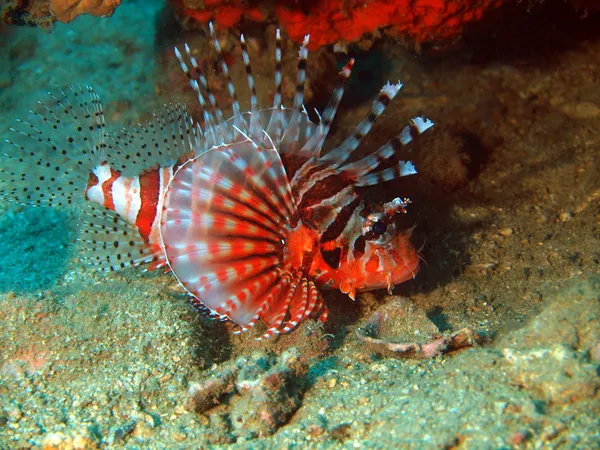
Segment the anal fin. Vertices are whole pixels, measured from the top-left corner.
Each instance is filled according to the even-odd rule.
[[[165,265],[164,253],[159,246],[152,246],[147,244],[134,226],[113,211],[98,205],[86,202],[84,210],[85,214],[82,219],[80,239],[84,248],[84,261],[101,271],[113,271],[149,263],[152,265],[147,269],[152,270]]]

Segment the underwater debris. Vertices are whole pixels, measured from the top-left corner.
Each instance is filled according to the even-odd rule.
[[[369,318],[364,326],[357,329],[355,333],[358,341],[374,352],[386,357],[425,359],[432,358],[441,354],[477,345],[483,341],[483,336],[471,328],[464,328],[456,332],[445,334],[441,334],[432,322],[428,319],[423,311],[419,311],[408,301],[400,297],[396,297],[377,311]],[[402,328],[412,330],[412,335],[396,331],[397,322],[402,322]],[[420,338],[422,342],[416,342]]]
[[[273,5],[273,2],[248,2],[227,0],[196,3],[184,0],[172,0],[182,14],[200,22],[207,22],[213,20],[225,27],[234,26],[243,18],[261,22],[268,21],[276,21],[294,42],[301,43],[308,32],[311,36],[310,49],[315,50],[325,45],[337,43],[351,43],[359,40],[367,33],[377,33],[380,29],[389,34],[405,36],[417,44],[428,41],[437,41],[454,38],[460,34],[465,24],[480,19],[485,11],[500,6],[506,0],[471,0],[463,2],[449,2],[441,0],[374,0],[367,2],[360,0],[327,0],[312,2],[287,2]]]
[[[273,434],[277,429],[288,421],[291,416],[301,405],[301,400],[306,388],[305,376],[308,370],[308,362],[294,346],[286,351],[277,360],[273,355],[262,352],[256,352],[250,357],[241,357],[232,364],[225,365],[213,376],[201,383],[192,383],[189,388],[189,396],[184,408],[199,413],[206,413],[215,406],[222,403],[228,406],[227,422],[231,424],[231,432],[234,436],[247,438],[262,437]]]
[[[368,336],[360,329],[356,331],[356,335],[359,340],[369,348],[380,355],[388,357],[410,358],[423,359],[432,358],[441,354],[446,353],[476,345],[481,338],[477,332],[469,328],[465,328],[457,332],[444,336],[435,337],[430,341],[426,343],[399,343],[383,339],[379,339]]]

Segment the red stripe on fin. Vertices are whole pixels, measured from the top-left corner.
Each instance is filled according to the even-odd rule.
[[[167,205],[161,219],[161,234],[169,266],[184,288],[215,313],[229,318],[244,329],[252,326],[271,303],[276,304],[288,293],[281,283],[284,238],[291,221],[298,218],[287,177],[278,154],[275,150],[258,148],[253,141],[248,140],[227,146],[216,147],[181,166],[175,174],[167,189]]]
[[[103,206],[111,210],[115,210],[115,205],[113,195],[113,183],[122,175],[111,167],[109,167],[110,173],[110,178],[102,183],[101,189],[103,194],[104,201]]]
[[[136,225],[145,242],[149,242],[153,224],[156,218],[159,200],[159,196],[163,194],[160,191],[160,178],[158,170],[152,170],[140,175],[139,178],[141,206],[136,219]]]
[[[289,306],[293,299],[298,288],[299,283],[299,279],[295,278],[291,280],[287,277],[282,277],[280,284],[281,292],[276,300],[267,303],[260,315],[261,320],[266,323],[269,327],[267,331],[259,340],[265,339],[280,333],[281,326],[288,315]]]

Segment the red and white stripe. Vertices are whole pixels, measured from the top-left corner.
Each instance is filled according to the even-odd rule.
[[[175,170],[175,166],[160,167],[147,171],[136,177],[125,177],[110,167],[108,163],[104,162],[92,170],[86,191],[86,198],[91,201],[100,204],[116,213],[132,224],[136,226],[141,236],[148,245],[160,244],[160,215],[163,209],[167,188]]]

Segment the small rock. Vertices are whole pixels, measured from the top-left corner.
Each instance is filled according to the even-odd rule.
[[[228,398],[235,398],[231,403],[231,410],[225,417],[217,418],[218,414],[210,414],[212,432],[210,439],[211,443],[229,443],[235,435],[238,439],[252,439],[273,434],[280,426],[286,423],[294,412],[300,407],[302,396],[306,387],[305,376],[308,370],[308,362],[294,346],[277,358],[273,355],[262,352],[255,352],[249,357],[241,357],[233,364],[227,364],[212,377],[201,383],[190,384],[189,397],[185,405],[186,410],[204,413],[221,402],[229,402]],[[215,419],[222,429],[216,432]]]
[[[512,228],[506,227],[508,228],[503,228],[499,230],[498,229],[498,234],[499,234],[506,237],[511,235],[515,232],[514,231]]]
[[[143,439],[147,439],[151,436],[153,432],[153,428],[152,419],[150,416],[144,415],[143,419],[138,422],[132,432],[132,436],[138,438]]]
[[[331,437],[336,440],[342,442],[349,438],[351,433],[351,424],[345,423],[337,426],[331,429],[330,432]]]
[[[172,434],[173,439],[178,442],[182,442],[186,440],[187,438],[187,434],[185,431],[181,430],[175,430]]]
[[[556,344],[545,348],[529,349],[503,349],[504,358],[503,367],[509,377],[515,384],[533,392],[535,396],[546,402],[556,405],[567,405],[586,399],[592,398],[600,388],[600,382],[597,378],[593,365],[578,364],[578,354],[565,344]]]
[[[591,119],[595,118],[600,117],[600,107],[592,102],[587,102],[583,101],[585,102],[567,103],[563,104],[561,107],[562,112],[572,119]]]
[[[563,212],[559,214],[558,219],[562,222],[566,222],[572,219],[572,214],[569,212]]]
[[[193,411],[202,413],[217,405],[224,394],[233,392],[235,388],[234,381],[239,371],[239,367],[230,365],[222,369],[219,374],[201,383],[192,383],[187,391],[189,396],[184,406],[187,411]]]
[[[591,347],[589,353],[590,351],[590,358],[591,360],[596,362],[600,362],[600,341],[596,341]]]

